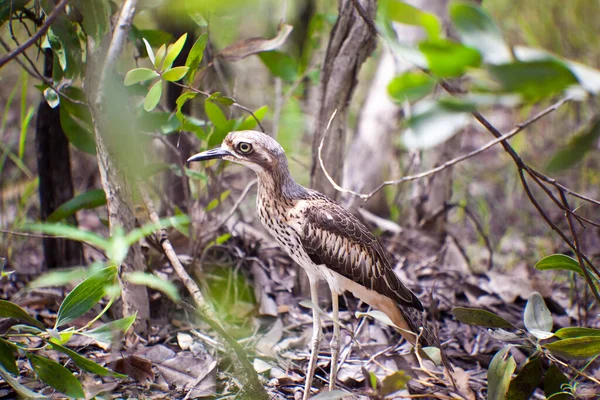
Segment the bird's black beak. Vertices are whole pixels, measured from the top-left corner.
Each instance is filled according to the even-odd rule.
[[[186,162],[204,161],[214,159],[221,159],[226,156],[230,155],[232,154],[228,151],[219,147],[219,148],[212,149],[207,151],[196,154],[190,157]]]

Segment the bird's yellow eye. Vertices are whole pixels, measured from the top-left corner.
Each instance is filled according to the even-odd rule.
[[[237,147],[238,151],[244,154],[249,154],[252,150],[252,146],[250,143],[244,142],[240,142]]]

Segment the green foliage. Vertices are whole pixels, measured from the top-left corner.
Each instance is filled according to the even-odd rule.
[[[267,67],[271,73],[287,82],[294,82],[298,77],[298,63],[288,54],[278,51],[269,51],[260,53],[259,56],[261,60]]]
[[[402,1],[396,0],[384,0],[379,2],[379,12],[383,15],[383,19],[387,19],[404,24],[424,27],[429,39],[434,40],[440,37],[442,29],[442,24],[438,17],[433,14],[425,12],[417,8]]]
[[[61,91],[60,104],[60,120],[62,128],[70,143],[79,149],[90,154],[95,154],[96,150],[94,127],[90,110],[86,104],[85,95],[81,89],[71,86]]]
[[[500,87],[500,91],[517,93],[522,94],[525,100],[538,101],[564,91],[568,87],[577,83],[578,81],[576,77],[566,64],[554,60],[541,60],[537,61],[518,61],[506,64],[498,65],[490,65],[487,69],[493,79],[499,83]]]
[[[145,236],[163,227],[188,223],[187,216],[181,215],[145,225],[126,234],[117,229],[112,237],[106,239],[93,233],[60,223],[29,224],[22,226],[25,230],[60,236],[92,244],[105,251],[109,259],[109,266],[92,266],[88,272],[79,268],[67,271],[54,271],[33,281],[31,287],[38,287],[52,285],[62,285],[74,279],[86,278],[67,294],[59,308],[54,329],[46,329],[44,324],[32,317],[23,309],[11,302],[0,299],[0,317],[16,318],[31,328],[16,327],[11,328],[21,330],[13,337],[11,330],[0,337],[0,375],[19,393],[25,396],[32,394],[9,375],[18,375],[19,371],[16,369],[15,356],[19,356],[17,342],[24,334],[38,337],[46,343],[40,350],[52,349],[62,353],[69,357],[80,369],[97,375],[123,378],[124,376],[99,365],[65,346],[73,335],[83,335],[104,342],[111,343],[119,333],[124,333],[130,329],[135,320],[135,314],[89,330],[90,326],[108,310],[120,292],[116,291],[117,267],[124,259],[130,246]],[[84,397],[83,390],[78,380],[68,369],[44,356],[35,354],[33,350],[23,351],[38,378],[58,391],[70,397],[77,398]],[[143,284],[163,291],[176,301],[180,300],[176,289],[171,283],[159,279],[153,275],[136,273],[125,275],[124,279],[135,284]],[[107,295],[111,298],[105,307],[90,323],[79,329],[65,328],[66,325],[87,313]]]
[[[527,360],[526,364],[521,369],[521,370],[516,377],[512,379],[506,397],[507,400],[526,400],[530,398],[539,384],[543,376],[542,359],[540,356],[536,356]]]
[[[547,166],[548,171],[555,172],[569,168],[580,162],[590,150],[594,148],[594,145],[600,137],[600,118],[597,117],[589,123],[584,126],[569,142],[567,146],[555,153],[549,162]]]
[[[439,78],[453,77],[457,77],[461,75],[469,68],[478,67],[482,62],[481,54],[476,50],[448,40],[438,40],[434,41],[427,41],[419,43],[419,49],[427,60],[430,71]]]
[[[553,323],[552,316],[541,295],[535,291],[528,299],[523,318],[525,329],[517,328],[502,318],[488,311],[461,307],[454,308],[453,313],[459,321],[473,325],[482,326],[495,329],[491,333],[493,337],[513,344],[505,347],[495,355],[488,370],[488,399],[528,399],[534,391],[542,382],[547,397],[560,398],[565,394],[562,383],[569,382],[556,365],[558,357],[570,360],[587,360],[600,356],[600,329],[573,327],[562,328],[554,333],[551,332]],[[528,360],[521,368],[517,376],[513,377],[517,365],[509,352],[512,345],[517,345],[523,350],[530,353]],[[550,364],[550,368],[544,373],[542,369],[543,359]],[[511,329],[515,334],[503,330]]]
[[[449,7],[449,13],[453,24],[458,33],[462,43],[478,50],[482,55],[485,61],[491,64],[501,64],[510,62],[512,58],[511,52],[504,40],[501,32],[491,17],[479,7],[471,3],[459,2],[452,2]]]
[[[112,285],[116,282],[117,274],[117,269],[114,265],[105,268],[90,276],[73,289],[64,300],[59,309],[55,326],[57,328],[62,326],[72,321],[86,313],[104,297],[106,293],[105,290],[107,286]]]
[[[69,370],[58,363],[47,358],[39,356],[28,352],[26,354],[32,368],[36,373],[40,380],[71,398],[84,398],[85,394],[81,385],[77,379]]]
[[[556,254],[547,256],[535,264],[535,268],[541,270],[564,270],[574,272],[582,276],[583,276],[583,272],[577,260],[576,260],[571,257],[561,254]]]
[[[419,100],[431,92],[436,83],[435,79],[423,73],[417,72],[408,72],[392,79],[388,85],[388,94],[395,100],[400,103],[407,101],[412,101]]]
[[[100,189],[95,189],[80,194],[69,200],[58,207],[46,220],[48,222],[58,222],[73,215],[78,211],[84,209],[92,209],[106,204],[106,197],[104,191]]]
[[[516,368],[516,363],[513,357],[509,354],[510,347],[505,347],[494,356],[490,364],[487,375],[488,385],[487,398],[490,400],[505,400],[511,381],[511,377]]]
[[[561,93],[570,94],[579,89],[577,100],[583,100],[586,96],[585,91],[592,94],[600,94],[600,72],[568,60],[562,59],[542,50],[519,47],[511,49],[504,40],[502,33],[490,15],[480,7],[472,3],[454,2],[449,5],[449,12],[453,26],[458,33],[459,42],[442,37],[441,25],[437,17],[397,0],[379,1],[377,23],[380,32],[395,52],[425,72],[421,73],[409,72],[393,79],[387,87],[391,97],[400,102],[412,101],[407,128],[402,137],[404,145],[410,149],[425,149],[441,144],[465,128],[469,122],[468,113],[484,107],[521,103],[535,103]],[[598,131],[594,125],[575,138],[568,147],[556,155],[549,166],[552,171],[574,165],[598,138]],[[455,96],[469,108],[457,109],[442,106],[449,95],[437,96],[436,102],[428,98],[434,94],[437,80],[465,76],[469,77],[466,86],[470,93]],[[391,27],[391,21],[404,24],[422,26],[429,36],[412,47],[400,43]]]
[[[485,310],[473,308],[459,307],[454,307],[452,311],[455,317],[461,322],[468,324],[490,328],[511,329],[516,328],[512,324],[503,318]]]
[[[162,292],[168,295],[171,300],[177,303],[180,299],[179,293],[177,287],[171,282],[158,277],[156,275],[138,271],[130,273],[125,276],[125,280],[131,283],[138,285],[143,285]]]

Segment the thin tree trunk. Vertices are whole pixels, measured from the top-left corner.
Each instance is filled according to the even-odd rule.
[[[355,6],[355,2],[362,7],[367,18],[374,20],[377,7],[377,0],[339,0],[338,7],[339,15],[331,33],[325,59],[322,67],[313,137],[313,156],[311,172],[311,186],[335,200],[339,197],[339,193],[331,185],[321,168],[318,156],[318,149],[329,120],[336,109],[337,114],[331,125],[324,143],[322,154],[324,164],[328,172],[336,182],[340,182],[342,177],[347,126],[347,111],[355,87],[357,83],[357,75],[362,64],[375,48],[376,44],[376,35],[369,27]]]
[[[88,43],[88,55],[85,90],[94,124],[97,152],[97,157],[103,189],[106,195],[110,230],[111,236],[121,229],[128,232],[137,227],[132,198],[136,168],[140,168],[143,163],[143,147],[132,120],[133,111],[129,109],[129,105],[122,81],[112,73],[114,65],[119,54],[135,11],[135,1],[125,1],[114,33],[105,37],[101,45],[94,49],[93,43]],[[122,291],[122,315],[127,316],[137,313],[135,331],[143,336],[148,330],[150,313],[146,286],[132,284],[123,279],[119,279]],[[130,246],[127,256],[119,269],[119,276],[136,271],[144,271],[146,268],[139,243],[135,243]]]
[[[45,99],[41,99],[38,109],[36,124],[36,134],[35,139],[37,155],[37,163],[39,180],[40,215],[42,220],[46,220],[60,205],[72,198],[74,192],[71,172],[69,142],[62,129],[60,121],[60,105],[53,109],[48,104]],[[43,238],[43,245],[45,266],[49,269],[80,265],[84,259],[81,242],[56,238]],[[51,78],[53,66],[53,52],[47,49],[44,53],[44,76]],[[65,220],[68,224],[77,226],[77,220],[75,214]]]

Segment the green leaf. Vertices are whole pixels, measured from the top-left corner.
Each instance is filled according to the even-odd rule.
[[[596,117],[571,139],[566,147],[555,153],[546,167],[548,171],[553,173],[564,170],[573,166],[585,158],[585,154],[590,150],[594,148],[594,145],[600,137],[600,117]]]
[[[528,361],[523,367],[516,377],[510,382],[510,384],[506,399],[509,400],[526,400],[530,399],[532,395],[542,380],[542,362],[540,356],[536,356]]]
[[[199,180],[206,182],[208,181],[208,177],[206,175],[196,171],[192,170],[188,168],[185,168],[185,173],[189,178]]]
[[[168,70],[163,73],[162,78],[167,81],[171,82],[175,82],[181,80],[188,73],[189,69],[189,67],[181,66],[180,67],[176,67]]]
[[[85,279],[89,274],[87,269],[80,267],[60,271],[52,271],[45,273],[31,281],[27,286],[28,289],[57,286],[63,286],[71,282]],[[101,264],[95,264],[96,266]]]
[[[461,75],[470,67],[477,67],[481,64],[482,58],[480,53],[475,49],[465,46],[461,44],[445,40],[439,40],[435,41],[427,41],[419,43],[419,49],[425,56],[428,62],[428,66],[432,73],[439,77],[457,77]]]
[[[564,385],[569,385],[569,380],[560,370],[556,365],[552,363],[546,372],[544,379],[543,384],[544,393],[547,399],[556,400],[569,400],[574,398],[568,394],[558,394],[560,393],[564,393],[563,389],[562,389]]]
[[[504,400],[506,397],[512,374],[516,368],[516,363],[513,358],[509,353],[510,347],[506,347],[497,352],[491,362],[487,373],[488,385],[487,400]]]
[[[524,96],[527,100],[536,101],[556,94],[563,91],[569,86],[578,83],[577,79],[568,67],[563,63],[557,60],[538,60],[540,61],[518,62],[514,62],[509,64],[495,65],[488,66],[488,70],[492,78],[498,82],[503,92],[515,92]]]
[[[208,39],[208,34],[202,34],[196,41],[192,47],[185,62],[185,66],[190,68],[188,76],[188,80],[192,83],[202,61],[204,52]]]
[[[143,285],[162,292],[166,294],[172,301],[177,302],[180,300],[180,296],[177,287],[171,282],[158,277],[158,276],[152,274],[146,273],[139,271],[129,273],[124,276],[124,279],[131,283],[138,285]]]
[[[148,223],[139,228],[134,229],[125,236],[125,242],[127,246],[131,246],[132,244],[136,243],[144,237],[149,235],[163,228],[169,228],[173,226],[178,225],[189,223],[189,217],[186,215],[178,215],[173,217],[169,217],[161,219],[155,223],[154,222]]]
[[[483,55],[485,62],[493,64],[502,64],[512,61],[512,57],[511,52],[504,40],[500,30],[491,17],[482,8],[471,3],[461,2],[453,2],[449,7],[450,18],[455,27],[462,42],[466,45],[477,49]]]
[[[153,79],[159,76],[157,72],[151,69],[147,68],[136,68],[127,72],[124,81],[124,86],[128,86]]]
[[[95,48],[98,48],[102,39],[110,30],[110,25],[111,5],[109,1],[105,0],[79,0],[76,4],[78,10],[82,15],[82,20],[81,24],[85,33],[93,39],[95,44]]]
[[[392,394],[406,387],[406,384],[411,380],[411,376],[407,375],[404,370],[399,370],[387,376],[383,379],[382,386],[379,393],[383,396],[387,396]]]
[[[413,114],[407,121],[408,129],[403,132],[402,139],[404,145],[409,149],[428,149],[443,143],[462,130],[470,123],[471,119],[470,113],[462,110],[455,110],[439,101],[428,100],[424,100],[415,104],[412,110]]]
[[[8,21],[13,14],[18,11],[22,11],[30,0],[13,0],[11,1],[4,1],[0,2],[0,27],[4,22]]]
[[[576,260],[571,257],[561,254],[556,254],[547,256],[535,264],[535,268],[539,270],[550,270],[557,269],[570,271],[575,272],[582,276],[585,275],[584,274],[577,260]]]
[[[148,112],[152,111],[158,104],[161,98],[162,94],[162,81],[159,80],[153,85],[145,98],[144,103],[144,110]]]
[[[126,378],[127,375],[120,374],[103,367],[96,363],[63,346],[53,342],[47,341],[50,345],[51,343],[53,349],[61,352],[65,354],[81,369],[94,374],[101,376],[112,376],[120,378]]]
[[[392,20],[403,24],[424,27],[429,39],[436,39],[440,37],[442,25],[439,19],[433,14],[428,13],[404,2],[396,0],[383,0],[379,2],[379,11]]]
[[[46,328],[43,324],[32,317],[23,309],[17,305],[9,301],[5,300],[0,300],[0,318],[14,318],[24,322],[29,325],[34,326],[42,330],[46,330]]]
[[[163,65],[162,70],[167,70],[171,69],[174,61],[178,57],[182,50],[187,38],[187,33],[184,33],[175,43],[168,48],[164,61]]]
[[[205,101],[205,110],[206,114],[215,127],[221,130],[228,130],[229,123],[225,115],[221,109],[215,104],[210,101]]]
[[[90,154],[95,154],[96,150],[94,127],[91,113],[86,104],[85,95],[81,89],[72,87],[62,89],[62,92],[67,96],[62,96],[60,100],[61,104],[60,109],[60,120],[62,128],[70,143],[79,149]]]
[[[69,200],[58,207],[46,220],[48,222],[58,222],[73,215],[78,211],[84,209],[92,209],[106,204],[106,197],[104,191],[100,189],[95,189],[80,194]]]
[[[473,308],[459,307],[453,307],[452,312],[456,319],[463,323],[490,328],[515,329],[514,325],[503,318],[485,310]]]
[[[163,70],[162,66],[164,58],[166,54],[167,48],[165,44],[164,44],[159,47],[159,48],[156,53],[154,64],[155,68],[162,71]]]
[[[157,132],[166,135],[179,131],[182,127],[182,125],[178,118],[171,112],[154,111],[150,113],[144,113],[138,120],[138,127],[145,132]]]
[[[149,42],[145,38],[141,39],[143,40],[148,56],[150,59],[152,63],[152,64],[156,66],[156,62],[155,55]]]
[[[408,101],[413,101],[418,100],[431,93],[436,84],[436,80],[421,72],[407,72],[392,79],[388,85],[388,94],[395,100],[401,103]]]
[[[15,345],[10,342],[0,338],[0,365],[7,371],[14,375],[19,376],[19,370],[17,366],[15,357],[15,353],[17,349]]]
[[[29,224],[24,224],[21,228],[21,230],[26,231],[46,234],[66,238],[91,244],[105,250],[109,242],[100,236],[73,226],[57,223],[31,223]]]
[[[13,388],[17,394],[24,398],[37,399],[47,399],[50,398],[42,394],[35,392],[31,390],[19,383],[18,379],[14,378],[1,364],[0,366],[0,375],[5,381],[5,382]]]
[[[187,102],[188,101],[197,97],[197,93],[189,91],[183,93],[177,98],[176,103],[176,115],[179,121],[183,124],[186,119],[186,117],[182,110],[183,107]]]
[[[24,153],[25,149],[25,145],[28,131],[28,128],[35,111],[34,107],[29,107],[28,111],[23,117],[21,121],[21,126],[19,143],[19,147],[18,156],[20,160],[23,160]]]
[[[134,315],[119,319],[103,325],[97,328],[84,332],[82,333],[86,336],[88,336],[98,341],[108,343],[112,343],[115,337],[115,333],[124,333],[128,331],[136,320],[137,313],[136,315]]]
[[[538,339],[546,339],[554,335],[551,332],[553,324],[553,321],[551,313],[547,307],[543,298],[539,292],[533,292],[528,299],[524,313],[524,324],[527,330]]]
[[[587,336],[583,337],[579,337],[563,339],[555,342],[543,345],[545,348],[550,351],[553,355],[563,357],[567,359],[588,359],[597,356],[600,352],[600,336]]]
[[[270,51],[264,52],[258,54],[259,57],[272,74],[282,79],[287,82],[294,82],[298,77],[298,63],[288,54],[278,51]]]
[[[48,359],[28,352],[26,354],[31,366],[41,380],[58,391],[72,398],[85,398],[85,394],[80,383],[68,369],[57,363]]]
[[[252,115],[248,115],[236,129],[241,131],[244,130],[250,130],[254,129],[257,125],[256,119]],[[253,112],[254,115],[261,123],[268,110],[268,106],[263,106]]]
[[[105,287],[114,283],[117,276],[117,268],[113,266],[105,268],[90,276],[74,288],[65,298],[59,309],[55,326],[57,328],[66,324],[74,320],[87,312],[101,300],[105,294]]]
[[[158,47],[165,43],[170,42],[174,39],[173,35],[170,33],[162,30],[154,29],[142,29],[137,31],[136,38],[143,38],[147,41],[150,46]],[[132,26],[133,31],[135,26]]]
[[[553,335],[561,339],[584,337],[600,336],[600,329],[581,327],[566,327],[558,330]]]

